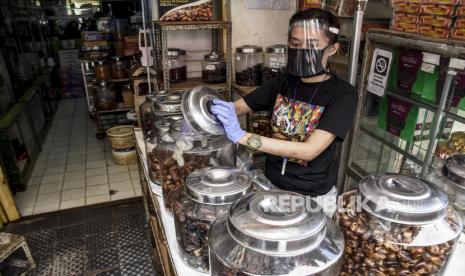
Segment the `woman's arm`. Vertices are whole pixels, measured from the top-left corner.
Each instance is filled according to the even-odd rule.
[[[333,134],[324,130],[316,129],[305,142],[294,142],[276,139],[260,136],[262,144],[258,150],[272,155],[297,159],[308,161],[311,161],[318,156],[335,140],[336,136]],[[253,135],[250,133],[246,133],[246,135],[239,140],[239,143],[243,145],[247,145],[247,140]]]
[[[242,97],[234,102],[234,105],[237,116],[241,116],[249,113],[253,111],[246,103]]]

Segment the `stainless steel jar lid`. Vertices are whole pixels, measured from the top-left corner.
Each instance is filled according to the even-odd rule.
[[[224,56],[215,52],[211,52],[211,53],[204,56],[204,60],[207,61],[217,62],[221,60],[222,60],[223,57]]]
[[[154,122],[153,127],[154,134],[157,136],[161,136],[168,133],[171,122],[172,121],[163,118]]]
[[[249,54],[255,53],[259,53],[263,52],[263,51],[262,47],[253,45],[244,45],[236,48],[236,53]]]
[[[431,223],[444,217],[447,211],[448,197],[435,186],[418,178],[410,176],[397,174],[380,174],[364,177],[359,184],[359,191],[361,195],[362,207],[364,210],[377,217],[390,221],[403,224],[414,224],[414,225]]]
[[[254,193],[241,198],[232,205],[228,217],[228,232],[242,245],[256,251],[267,254],[280,255],[296,255],[308,252],[319,246],[325,236],[326,228],[326,217],[321,211],[311,211],[306,208],[305,200],[314,207],[318,205],[308,197],[291,192],[283,191],[267,191]]]
[[[182,55],[186,55],[186,51],[178,48],[168,48],[168,50],[167,55],[171,57],[179,56]]]
[[[276,44],[274,45],[273,45],[266,47],[266,53],[287,54],[287,46],[283,44]]]
[[[465,154],[456,154],[446,158],[444,165],[444,172],[448,179],[461,186],[465,187]]]
[[[197,170],[190,174],[186,179],[186,192],[189,197],[196,202],[214,205],[219,205],[230,204],[239,198],[251,192],[253,188],[252,182],[249,175],[242,171],[234,168],[226,167],[210,167],[199,170]]]
[[[158,95],[155,97],[155,101],[153,103],[153,111],[156,112],[170,112],[168,113],[174,112],[178,113],[181,112],[181,105],[182,95],[179,93],[166,93],[168,94]]]
[[[212,89],[204,86],[199,86],[194,88],[193,88],[184,93],[182,100],[182,112],[186,122],[193,131],[204,137],[215,137],[223,135],[225,133],[222,125],[218,119],[211,113],[210,108],[214,99],[222,99],[222,97],[219,93]]]

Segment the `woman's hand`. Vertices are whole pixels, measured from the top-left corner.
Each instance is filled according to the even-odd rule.
[[[235,143],[236,143],[244,137],[246,133],[245,131],[241,129],[236,113],[236,110],[234,104],[230,102],[226,102],[218,99],[214,99],[213,104],[210,109],[210,110],[222,123],[226,133],[228,139]]]

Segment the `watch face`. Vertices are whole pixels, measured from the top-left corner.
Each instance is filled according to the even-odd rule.
[[[261,143],[260,140],[259,140],[255,138],[251,138],[249,141],[249,146],[253,148],[257,148],[260,147]]]

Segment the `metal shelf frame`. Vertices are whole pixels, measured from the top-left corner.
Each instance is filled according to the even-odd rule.
[[[227,10],[221,21],[190,21],[186,22],[180,21],[171,22],[159,21],[152,21],[152,26],[154,41],[155,39],[154,46],[155,60],[154,64],[158,67],[157,72],[162,72],[162,86],[164,90],[169,91],[178,90],[170,84],[169,77],[169,70],[167,61],[168,45],[168,32],[174,31],[193,30],[211,30],[212,36],[212,41],[211,50],[225,55],[227,77],[224,86],[224,94],[227,99],[231,99],[232,97],[231,89],[232,81],[232,60],[233,56],[232,47],[232,25],[230,19],[230,0],[223,0],[222,6],[225,6]],[[205,86],[210,86],[206,82]],[[214,85],[216,89],[218,85]],[[159,76],[159,82],[161,79]]]
[[[385,95],[389,95],[423,108],[434,113],[429,134],[429,142],[425,152],[424,158],[419,158],[411,154],[408,149],[404,149],[381,137],[371,134],[377,134],[363,127],[362,123],[366,109],[368,90],[367,92],[368,79],[373,57],[373,51],[378,48],[385,46],[392,48],[409,48],[440,55],[451,58],[458,59],[465,65],[465,43],[458,41],[451,41],[427,37],[420,35],[410,34],[389,30],[371,30],[367,35],[367,40],[364,55],[365,56],[362,68],[362,77],[358,92],[358,102],[352,134],[349,139],[348,159],[346,164],[347,168],[343,183],[343,191],[350,190],[350,178],[357,181],[367,175],[366,171],[355,161],[357,149],[360,146],[359,137],[362,132],[368,135],[373,139],[402,156],[404,160],[410,160],[421,167],[420,177],[424,178],[430,171],[434,155],[434,151],[438,141],[439,134],[443,131],[445,126],[444,121],[447,118],[464,123],[465,119],[448,111],[446,104],[453,92],[453,86],[457,70],[463,70],[463,67],[459,69],[450,62],[443,86],[441,96],[436,103],[429,102],[419,98],[403,94],[396,91],[386,91]]]

